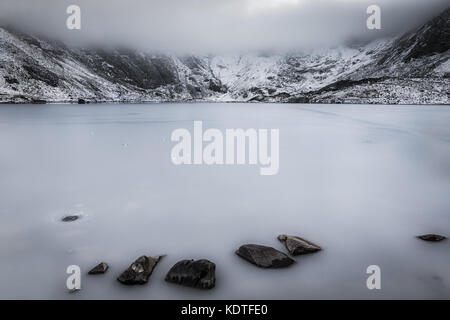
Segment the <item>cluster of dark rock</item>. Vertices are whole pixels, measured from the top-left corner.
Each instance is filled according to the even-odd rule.
[[[170,269],[165,278],[165,281],[185,286],[202,289],[211,289],[215,287],[216,280],[215,275],[216,265],[211,261],[204,259],[198,260],[182,260],[178,262]],[[279,268],[286,267],[296,262],[286,254],[271,247],[254,244],[244,244],[235,252],[238,256],[259,267],[266,268]],[[147,283],[154,269],[163,256],[157,256],[153,257],[144,255],[135,260],[129,267],[120,274],[117,280],[124,285],[142,285]],[[280,235],[278,238],[286,247],[289,253],[294,256],[316,252],[322,249],[320,247],[306,240],[296,236]],[[101,262],[87,273],[93,275],[102,274],[106,273],[109,267],[107,263]],[[64,221],[75,221],[73,220],[63,220]]]
[[[285,247],[288,253],[286,254],[274,248],[267,246],[255,244],[247,244],[241,245],[235,253],[241,258],[258,267],[263,268],[283,268],[291,265],[296,262],[289,255],[296,256],[314,253],[323,249],[321,247],[303,238],[296,236],[281,234],[277,238]],[[198,260],[182,260],[176,263],[168,272],[165,278],[166,282],[202,289],[211,289],[215,287],[216,280],[215,275],[216,265],[211,261],[204,259]],[[125,270],[120,274],[117,280],[124,285],[142,285],[147,283],[153,271],[158,263],[164,256],[156,256],[152,257],[143,255],[136,260]],[[433,242],[437,242],[445,240],[445,236],[434,234],[424,234],[416,237],[422,240]],[[107,263],[101,262],[87,273],[93,275],[102,274],[106,273],[109,268]],[[81,216],[68,216],[61,219],[65,222],[69,222],[76,221]]]
[[[174,283],[186,286],[203,289],[212,289],[215,285],[215,264],[208,260],[202,259],[197,261],[191,260],[183,260],[178,262],[170,269],[165,278],[166,282]],[[136,260],[125,270],[121,273],[117,279],[119,282],[125,285],[142,285],[147,283],[154,269],[163,256],[149,257],[151,256],[141,256]],[[107,263],[101,262],[87,273],[93,275],[106,273],[109,267]]]
[[[262,268],[281,268],[289,266],[295,262],[294,260],[284,253],[271,247],[254,244],[247,244],[241,246],[236,252],[237,255],[255,265]],[[284,244],[290,255],[295,256],[313,253],[322,250],[322,248],[315,244],[297,236],[279,235],[278,240]]]

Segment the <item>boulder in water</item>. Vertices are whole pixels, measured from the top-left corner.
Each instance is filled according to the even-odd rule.
[[[176,263],[170,270],[166,276],[165,281],[191,287],[203,289],[212,289],[215,285],[215,269],[216,267],[214,263],[205,259],[195,261],[193,260],[183,260]]]
[[[156,265],[162,257],[160,256],[155,257],[141,256],[136,261],[131,264],[129,268],[124,271],[117,279],[120,282],[125,285],[134,285],[138,284],[141,285],[147,283],[149,278],[153,271]]]
[[[72,222],[77,220],[81,218],[81,216],[77,215],[69,215],[71,216],[67,216],[61,219],[64,222]]]
[[[420,239],[422,239],[421,240],[433,242],[438,242],[446,239],[446,237],[441,235],[433,234],[427,234],[423,235],[420,235],[416,237]]]
[[[295,236],[283,235],[279,235],[278,240],[282,242],[286,247],[290,254],[294,256],[299,255],[307,254],[316,252],[321,250],[322,248],[302,238]]]
[[[88,274],[93,275],[100,274],[105,274],[109,267],[107,263],[103,262],[102,262],[96,266],[88,272]]]
[[[286,267],[290,265],[295,262],[294,260],[289,257],[285,254],[271,247],[253,244],[247,244],[241,246],[236,252],[237,255],[251,263],[259,267],[266,268],[281,268]]]

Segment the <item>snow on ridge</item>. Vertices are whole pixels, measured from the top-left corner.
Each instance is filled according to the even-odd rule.
[[[31,37],[23,37],[0,28],[0,102],[31,102],[36,101],[59,102],[77,102],[79,98],[91,101],[149,101],[153,102],[172,101],[271,101],[275,102],[298,101],[330,102],[356,101],[373,103],[386,102],[398,103],[427,102],[449,104],[449,52],[424,57],[406,62],[400,60],[416,45],[417,40],[413,36],[407,47],[398,47],[399,39],[380,39],[357,49],[344,46],[301,53],[264,55],[260,54],[247,54],[223,56],[164,56],[142,52],[128,52],[101,53],[87,49],[71,49]],[[162,79],[151,86],[141,87],[142,78],[134,73],[145,69]],[[436,88],[431,87],[427,83],[430,77],[434,78]],[[339,90],[326,88],[334,84],[339,84]],[[393,54],[401,49],[403,51],[392,60]],[[153,74],[147,74],[148,79],[154,82]],[[395,87],[396,94],[391,94],[390,90]]]

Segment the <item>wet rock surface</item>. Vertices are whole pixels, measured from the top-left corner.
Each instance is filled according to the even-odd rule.
[[[215,269],[216,267],[214,263],[210,261],[205,259],[195,261],[193,260],[183,260],[176,263],[169,271],[166,276],[165,281],[191,287],[203,289],[212,289],[215,285]]]
[[[141,285],[147,283],[149,278],[153,271],[155,267],[162,257],[160,256],[155,257],[141,256],[136,261],[131,264],[129,268],[124,271],[117,279],[120,282],[125,285],[135,285],[137,284]]]
[[[290,254],[294,256],[312,253],[322,250],[322,248],[315,244],[309,241],[299,237],[295,236],[285,235],[284,234],[277,237],[279,241],[283,243]]]
[[[281,268],[286,267],[290,265],[295,262],[295,261],[282,252],[279,251],[271,247],[253,244],[245,244],[240,247],[235,253],[242,258],[255,265],[259,267],[266,268]]]
[[[72,215],[64,217],[61,220],[61,221],[66,222],[72,222],[77,220],[81,218],[81,216],[77,215]]]
[[[445,236],[434,234],[427,234],[423,235],[420,235],[416,237],[418,238],[425,241],[433,242],[437,242],[445,240],[446,238]]]
[[[107,263],[103,262],[102,262],[96,266],[89,271],[88,274],[93,275],[100,274],[105,274],[109,267]]]

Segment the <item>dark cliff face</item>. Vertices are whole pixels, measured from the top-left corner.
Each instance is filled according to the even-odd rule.
[[[17,96],[21,102],[40,100],[53,101],[76,101],[80,98],[95,101],[127,101],[131,100],[154,101],[185,101],[195,99],[204,99],[218,93],[226,92],[226,88],[213,74],[208,64],[208,60],[191,56],[179,57],[168,55],[145,53],[126,48],[108,49],[69,47],[60,42],[29,35],[11,28],[0,28],[0,101],[13,101]]]
[[[394,43],[390,51],[380,59],[379,64],[384,64],[390,62],[395,62],[399,60],[406,63],[410,62],[411,60],[430,56],[446,52],[450,49],[450,7],[441,14],[430,21],[420,28],[403,36]]]
[[[125,85],[131,85],[143,89],[155,89],[161,86],[179,83],[179,81],[176,70],[171,60],[167,57],[161,55],[157,56],[151,56],[137,53],[131,50],[124,49],[110,51],[98,50],[84,50],[76,54],[76,58],[90,69],[94,73],[115,83],[119,83]]]
[[[409,39],[409,42],[412,42],[411,51],[405,56],[404,60],[405,62],[422,57],[428,56],[445,52],[450,49],[450,7],[439,16],[435,18],[420,29],[414,36]]]

